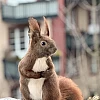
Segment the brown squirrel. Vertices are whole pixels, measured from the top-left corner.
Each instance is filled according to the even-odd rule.
[[[20,84],[20,88],[22,95],[22,100],[83,100],[82,94],[80,90],[77,86],[72,80],[61,76],[57,76],[56,72],[55,71],[53,63],[50,56],[55,53],[57,49],[55,43],[49,36],[49,30],[48,26],[47,21],[44,16],[44,21],[45,29],[44,33],[41,34],[41,29],[37,21],[33,18],[29,18],[28,23],[29,21],[29,33],[30,41],[28,50],[26,54],[23,58],[19,63]]]

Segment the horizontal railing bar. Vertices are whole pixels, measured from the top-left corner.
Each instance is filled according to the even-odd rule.
[[[20,4],[16,6],[12,6],[4,5],[2,7],[2,17],[5,18],[16,19],[20,19],[27,18],[31,16],[37,17],[42,16],[50,16],[48,15],[53,16],[58,14],[58,4],[57,0],[53,0],[51,1],[40,2],[34,3],[35,2],[31,3],[26,3]]]

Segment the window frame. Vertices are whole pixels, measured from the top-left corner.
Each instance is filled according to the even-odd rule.
[[[24,27],[18,28],[20,27],[14,27],[16,28],[11,28],[9,29],[9,33],[10,35],[10,31],[13,30],[14,30],[14,34],[15,40],[14,39],[15,45],[15,50],[10,50],[12,51],[12,55],[13,54],[20,57],[21,58],[24,56],[28,48],[29,41],[28,32],[28,27]],[[24,31],[24,38],[23,38],[25,42],[24,41],[25,45],[24,43],[24,49],[21,49],[21,44],[20,33],[20,29],[23,29]],[[10,43],[9,46],[11,46]],[[10,42],[10,37],[9,40]]]

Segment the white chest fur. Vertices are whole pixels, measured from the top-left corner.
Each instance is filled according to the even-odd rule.
[[[36,100],[42,100],[42,87],[44,83],[45,78],[36,79],[32,79],[32,77],[29,81],[29,82],[28,86],[31,98],[35,99]],[[38,58],[35,63],[33,67],[33,71],[35,72],[39,72],[47,70],[48,66],[47,67],[46,60],[48,58],[44,57],[42,58]]]
[[[38,58],[35,63],[33,67],[33,71],[35,72],[39,72],[47,70],[48,67],[46,63],[47,58],[45,57],[41,58]]]

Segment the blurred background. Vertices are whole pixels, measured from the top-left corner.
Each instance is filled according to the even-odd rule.
[[[55,67],[56,71],[59,75],[62,75],[70,78],[78,85],[82,92],[85,99],[90,96],[92,96],[96,94],[100,95],[100,0],[0,0],[0,98],[5,97],[12,96],[10,97],[20,98],[19,81],[18,67],[18,63],[23,56],[24,56],[27,51],[28,46],[29,42],[28,35],[28,18],[32,16],[38,20],[42,28],[43,24],[43,15],[47,18],[50,29],[50,34],[57,44],[58,50],[54,55],[52,58],[56,68]]]

